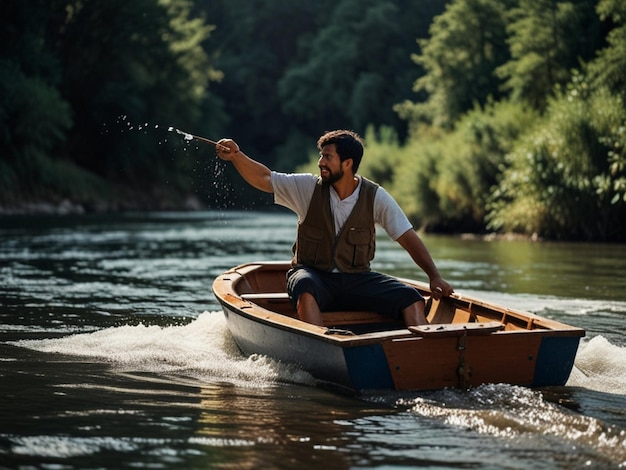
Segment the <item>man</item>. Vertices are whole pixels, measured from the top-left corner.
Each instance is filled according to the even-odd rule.
[[[352,131],[339,130],[326,133],[318,139],[320,177],[309,174],[288,174],[275,172],[244,154],[233,140],[221,139],[216,146],[217,155],[224,160],[231,161],[243,178],[255,188],[274,194],[275,203],[290,208],[298,215],[298,231],[292,268],[287,275],[287,289],[301,320],[323,327],[321,312],[337,310],[373,310],[403,319],[407,326],[426,324],[424,300],[416,290],[384,274],[371,271],[369,262],[374,258],[375,238],[375,224],[381,225],[392,239],[396,240],[429,277],[433,297],[437,299],[451,294],[454,290],[440,275],[427,249],[394,199],[380,186],[356,174],[363,155],[363,144],[359,136]]]

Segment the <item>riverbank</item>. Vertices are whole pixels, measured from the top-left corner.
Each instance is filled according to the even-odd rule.
[[[0,204],[0,216],[21,215],[69,215],[119,213],[133,211],[193,211],[206,210],[207,206],[203,204],[196,195],[178,195],[170,194],[166,196],[152,197],[122,198],[118,199],[78,202],[65,198],[57,200],[40,200],[26,201],[9,204]]]
[[[103,200],[96,202],[82,203],[73,201],[69,199],[63,199],[56,201],[46,201],[42,200],[17,203],[10,205],[0,205],[0,217],[5,216],[58,216],[92,214],[114,214],[128,212],[157,212],[161,211],[184,212],[202,211],[211,209],[206,205],[202,203],[196,195],[171,195],[166,198],[162,197],[156,198],[135,198],[122,201],[107,201]],[[457,234],[462,240],[518,240],[545,241],[536,234],[530,235],[511,233],[461,233]]]

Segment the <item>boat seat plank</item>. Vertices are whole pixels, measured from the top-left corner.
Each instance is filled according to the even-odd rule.
[[[262,300],[289,300],[289,295],[285,292],[277,292],[273,293],[249,293],[241,294],[241,298],[245,300],[255,301]]]
[[[471,322],[467,323],[437,324],[432,324],[416,326],[410,326],[408,329],[414,334],[425,337],[442,337],[470,335],[487,335],[503,329],[504,325],[499,322]]]

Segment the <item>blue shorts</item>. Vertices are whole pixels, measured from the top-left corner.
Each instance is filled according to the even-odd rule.
[[[316,299],[321,311],[374,311],[391,317],[398,320],[402,320],[402,310],[416,302],[425,300],[417,290],[388,275],[376,272],[347,273],[322,271],[303,266],[296,266],[287,272],[287,291],[295,306],[300,296],[306,292],[311,294]]]

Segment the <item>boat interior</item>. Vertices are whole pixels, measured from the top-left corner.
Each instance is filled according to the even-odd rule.
[[[479,335],[480,331],[489,332],[497,330],[511,331],[520,330],[543,330],[550,331],[568,329],[568,326],[533,314],[499,307],[474,299],[466,298],[457,294],[437,300],[432,298],[427,284],[407,280],[403,280],[420,291],[426,301],[426,314],[430,328],[410,328],[414,333],[426,335],[430,332],[434,333],[444,328],[433,328],[432,325],[447,325],[447,331],[472,331]],[[286,292],[286,283],[285,278],[286,268],[285,264],[251,264],[235,269],[241,276],[233,285],[236,295],[264,309],[293,318],[298,318],[296,311]],[[358,334],[407,328],[402,321],[395,321],[389,316],[371,311],[322,312],[324,326],[338,331]]]

